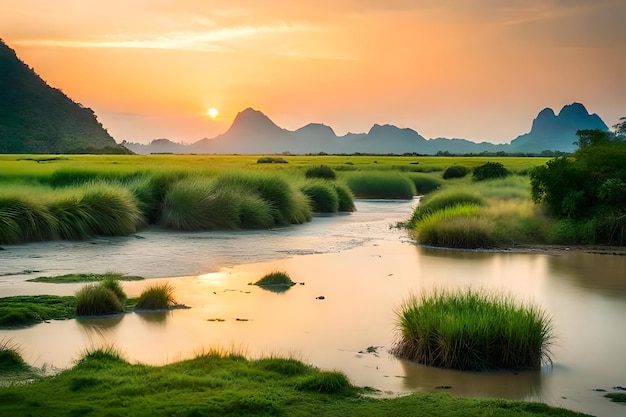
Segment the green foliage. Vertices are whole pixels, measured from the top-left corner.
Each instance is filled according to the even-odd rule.
[[[305,377],[295,386],[296,390],[303,391],[311,391],[331,394],[343,392],[354,392],[354,388],[350,383],[346,376],[342,373],[337,371],[320,371],[322,372],[317,372]]]
[[[350,189],[347,185],[342,182],[333,182],[337,194],[338,200],[338,212],[351,212],[355,211],[354,197]]]
[[[140,276],[135,276],[112,272],[107,272],[103,274],[87,273],[76,273],[57,276],[50,276],[52,277],[45,276],[29,279],[26,281],[33,282],[62,283],[96,282],[98,282],[109,279],[113,280],[130,281],[143,280],[144,278]]]
[[[412,228],[424,217],[437,211],[447,208],[462,204],[485,205],[486,201],[481,195],[474,191],[471,191],[464,188],[446,188],[431,194],[421,199],[419,204],[415,208],[409,221],[407,227]]]
[[[76,316],[89,316],[108,315],[120,313],[124,311],[124,302],[126,295],[117,281],[109,279],[96,284],[90,284],[82,288],[76,292]]]
[[[324,165],[317,166],[309,167],[305,172],[305,177],[310,179],[315,178],[323,179],[328,180],[336,180],[336,174],[330,166]]]
[[[406,173],[405,176],[413,182],[416,188],[416,195],[425,195],[430,193],[438,189],[442,186],[442,181],[430,174],[420,173]]]
[[[31,383],[0,386],[0,414],[10,416],[35,415],[50,415],[59,416],[74,415],[193,416],[279,415],[286,416],[397,416],[420,415],[436,417],[490,415],[502,417],[525,416],[574,416],[578,414],[568,410],[553,408],[541,403],[454,397],[448,395],[422,393],[382,398],[356,394],[361,390],[346,383],[346,377],[336,372],[322,372],[291,359],[283,360],[273,358],[248,361],[239,355],[213,353],[203,354],[191,359],[162,366],[151,366],[127,363],[112,346],[86,352],[73,367],[54,376],[38,379]]]
[[[28,325],[55,319],[67,319],[75,316],[76,306],[76,301],[74,297],[68,296],[38,295],[40,296],[16,296],[0,298],[0,326],[19,326]]]
[[[401,305],[397,312],[397,326],[399,335],[392,350],[396,355],[428,365],[454,369],[481,371],[497,369],[539,369],[542,363],[551,361],[549,350],[553,337],[553,330],[550,318],[538,308],[531,305],[519,306],[509,297],[489,294],[483,291],[467,290],[437,291],[419,296],[412,295]]]
[[[536,167],[531,173],[532,198],[537,203],[542,203],[552,215],[560,219],[570,219],[570,222],[560,222],[560,229],[556,231],[560,241],[569,237],[578,241],[583,240],[590,243],[626,244],[626,142],[618,138],[607,136],[607,132],[597,131],[579,132],[581,146],[571,158],[562,157],[549,161],[543,166]],[[572,223],[585,224],[586,236],[570,232],[564,233]],[[564,243],[576,243],[573,241]]]
[[[452,165],[445,169],[442,175],[443,180],[458,178],[462,178],[469,174],[471,171],[470,169],[464,166],[458,165]]]
[[[399,173],[391,171],[383,171],[379,172],[373,171],[364,171],[345,174],[345,180],[348,186],[357,198],[403,199],[412,199],[417,191],[413,182],[405,176]]]
[[[338,211],[339,207],[339,199],[337,189],[334,183],[329,181],[319,179],[321,180],[310,180],[304,183],[300,188],[303,193],[310,199],[312,211],[315,213],[334,213]]]
[[[289,162],[284,159],[285,158],[279,157],[262,157],[257,159],[257,164],[286,164]]]
[[[139,297],[135,309],[152,310],[166,310],[176,305],[177,303],[174,297],[174,289],[168,282],[163,284],[156,284],[149,287],[143,291]]]
[[[504,166],[501,162],[486,162],[485,164],[477,166],[473,169],[473,174],[472,179],[476,181],[482,181],[490,179],[503,178],[507,177],[510,173]]]
[[[460,204],[435,211],[422,217],[415,225],[413,232],[421,244],[444,247],[469,249],[494,247],[498,244],[494,234],[494,225],[487,218],[479,216],[480,206],[472,204]]]
[[[27,367],[26,363],[22,357],[21,350],[19,346],[11,339],[4,338],[0,340],[0,374],[1,374],[7,371],[23,370]]]

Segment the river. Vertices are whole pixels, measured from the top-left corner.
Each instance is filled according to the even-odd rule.
[[[626,385],[626,336],[623,321],[626,316],[626,257],[578,252],[487,252],[443,250],[419,246],[393,225],[407,218],[417,201],[360,200],[355,213],[320,216],[303,225],[260,231],[182,233],[148,229],[128,237],[97,239],[85,242],[50,242],[4,246],[0,254],[0,296],[27,294],[72,294],[84,284],[49,284],[26,282],[29,278],[77,272],[117,272],[146,276],[149,280],[122,283],[128,296],[137,296],[146,285],[162,280],[174,285],[176,300],[192,308],[162,313],[131,313],[117,317],[54,321],[20,329],[0,329],[0,339],[9,338],[20,346],[28,363],[53,369],[68,367],[85,349],[112,342],[128,360],[156,365],[181,360],[212,348],[234,349],[252,358],[271,354],[290,355],[323,369],[336,369],[345,372],[355,385],[375,387],[387,395],[418,391],[445,391],[452,394],[536,401],[601,416],[623,416],[626,408],[603,397],[603,391]],[[554,362],[538,371],[478,373],[451,371],[427,367],[395,358],[387,352],[395,337],[395,310],[409,294],[440,288],[480,288],[512,295],[517,301],[537,304],[553,318],[556,337],[552,350]],[[280,294],[247,284],[274,270],[286,271],[299,284]]]

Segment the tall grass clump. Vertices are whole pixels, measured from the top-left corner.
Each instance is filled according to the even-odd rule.
[[[429,213],[420,219],[415,225],[412,231],[413,234],[421,244],[442,247],[467,249],[488,248],[497,246],[498,242],[495,237],[494,226],[490,219],[480,216],[480,206],[473,204],[459,204]]]
[[[309,179],[317,178],[321,179],[330,180],[336,180],[336,174],[332,168],[326,165],[320,165],[318,166],[313,166],[308,168],[305,172],[305,177]]]
[[[338,211],[339,207],[339,199],[337,189],[333,182],[325,180],[309,180],[302,184],[300,190],[308,197],[311,202],[311,208],[314,213],[334,213]]]
[[[222,174],[217,177],[216,182],[218,187],[229,188],[248,193],[254,193],[263,199],[269,206],[271,210],[274,225],[279,225],[300,224],[310,221],[312,217],[312,213],[308,203],[308,199],[303,194],[294,184],[283,177],[279,174],[267,172],[254,172],[235,171]]]
[[[150,286],[141,293],[137,301],[135,308],[145,310],[165,310],[177,305],[176,299],[174,297],[174,289],[168,282],[163,284],[157,284]]]
[[[280,271],[274,271],[264,275],[263,277],[254,283],[254,285],[261,286],[291,286],[295,285],[288,273]]]
[[[10,371],[21,370],[27,367],[27,365],[22,356],[20,347],[10,338],[4,338],[0,340],[0,374],[4,371]]]
[[[82,288],[76,292],[76,312],[77,316],[88,316],[107,315],[120,313],[124,311],[123,303],[126,298],[126,296],[118,282],[114,280],[105,280],[98,284],[90,284]]]
[[[56,238],[57,220],[46,205],[46,194],[42,195],[42,187],[25,187],[21,189],[8,189],[0,192],[0,244],[12,244],[25,242],[50,240]]]
[[[132,234],[145,224],[145,220],[131,192],[123,186],[99,182],[95,182],[76,187],[67,188],[53,195],[49,204],[50,213],[57,219],[57,228],[56,233],[59,238],[71,240],[78,239],[84,239],[96,236],[115,236]]]
[[[355,211],[354,197],[349,187],[345,184],[341,182],[334,182],[333,184],[337,193],[338,199],[338,212],[351,212]]]
[[[442,186],[442,181],[438,178],[430,174],[420,173],[406,173],[405,176],[411,180],[414,184],[416,188],[416,195],[425,195],[430,193],[438,189]]]
[[[141,175],[141,171],[117,171],[97,170],[93,169],[89,170],[85,169],[63,168],[52,173],[48,179],[48,183],[53,187],[57,188],[62,187],[75,186],[97,181],[117,182],[119,183],[128,181],[133,178],[137,177]]]
[[[417,222],[425,216],[440,210],[462,204],[470,204],[482,206],[486,204],[486,199],[476,192],[459,188],[446,188],[431,194],[423,198],[414,210],[407,226],[411,228],[415,226]]]
[[[296,384],[295,389],[299,391],[310,391],[331,394],[343,392],[354,391],[355,389],[350,383],[347,377],[342,372],[336,371],[320,371],[304,377],[301,381]]]
[[[483,197],[502,200],[518,199],[519,200],[529,200],[531,192],[530,178],[518,175],[512,175],[505,178],[488,180],[477,183],[471,187],[483,196]]]
[[[238,229],[239,196],[243,194],[218,186],[213,178],[196,176],[183,179],[171,186],[164,200],[161,222],[164,226],[172,229],[188,231],[201,230],[230,229]]]
[[[481,371],[500,369],[539,369],[543,363],[551,362],[550,347],[553,340],[553,328],[551,320],[545,312],[533,305],[519,305],[510,297],[469,289],[453,291],[436,291],[418,296],[412,295],[402,303],[396,312],[396,323],[398,335],[391,350],[394,354],[426,365],[460,370]]]
[[[357,172],[347,173],[345,177],[345,181],[353,193],[357,198],[401,199],[412,199],[416,192],[415,184],[407,177],[397,172],[389,171],[359,171]]]

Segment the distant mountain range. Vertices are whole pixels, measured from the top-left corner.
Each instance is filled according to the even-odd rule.
[[[290,131],[278,126],[262,112],[248,108],[239,113],[228,130],[224,133],[213,138],[205,138],[189,145],[175,143],[165,139],[154,140],[149,145],[124,142],[125,146],[137,153],[144,154],[151,153],[250,154],[277,154],[281,153],[302,154],[352,154],[356,153],[373,154],[403,154],[412,153],[430,155],[441,153],[460,154],[502,153],[537,154],[547,151],[568,152],[575,151],[576,132],[581,129],[598,129],[609,131],[606,125],[597,114],[590,114],[581,103],[573,103],[562,108],[557,116],[552,109],[547,108],[541,111],[533,121],[531,131],[514,139],[508,144],[478,143],[464,139],[452,139],[444,138],[426,139],[413,129],[401,128],[391,125],[375,125],[366,133],[349,133],[343,136],[337,136],[331,127],[323,124],[311,123],[294,131]]]
[[[376,124],[366,133],[350,133],[338,137],[330,126],[312,123],[293,131],[281,128],[260,111],[248,108],[238,114],[226,132],[213,138],[205,138],[189,145],[175,143],[167,139],[155,139],[149,145],[126,142],[119,146],[98,121],[93,111],[72,100],[61,91],[49,86],[30,68],[18,58],[14,51],[0,39],[0,153],[122,153],[131,151],[142,154],[155,153],[261,154],[322,154],[420,154],[429,155],[441,153],[459,154],[506,153],[538,154],[544,151],[572,152],[576,147],[573,143],[577,140],[576,131],[580,129],[600,129],[608,132],[606,124],[595,114],[590,114],[582,104],[576,103],[564,106],[557,116],[550,108],[543,109],[534,120],[530,132],[517,137],[508,144],[478,143],[464,139],[435,138],[428,140],[412,129]]]
[[[115,141],[97,120],[93,111],[73,101],[61,91],[48,85],[30,68],[18,58],[14,51],[0,39],[0,153],[130,153],[127,149],[119,145]]]

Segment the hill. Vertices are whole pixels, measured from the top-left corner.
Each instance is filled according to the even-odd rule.
[[[75,102],[58,89],[52,88],[29,67],[17,57],[16,52],[0,40],[0,153],[129,153],[127,149],[117,144],[98,121],[93,111]]]
[[[563,107],[557,116],[552,109],[543,109],[534,120],[530,132],[519,136],[507,144],[480,143],[458,138],[451,139],[443,138],[427,139],[411,128],[400,128],[388,124],[382,125],[376,124],[366,133],[350,133],[338,137],[331,127],[317,123],[311,123],[294,131],[289,131],[278,126],[268,117],[260,111],[248,108],[239,113],[228,130],[224,133],[213,138],[205,138],[190,145],[176,144],[165,139],[154,140],[150,145],[126,143],[127,147],[138,153],[157,153],[166,151],[174,153],[259,154],[289,153],[296,154],[318,153],[339,154],[405,154],[410,153],[433,155],[440,153],[459,154],[503,153],[508,154],[539,154],[546,151],[557,152],[572,152],[577,147],[573,144],[577,139],[576,132],[580,129],[599,129],[607,132],[608,128],[597,114],[589,114],[584,106],[578,102]]]

